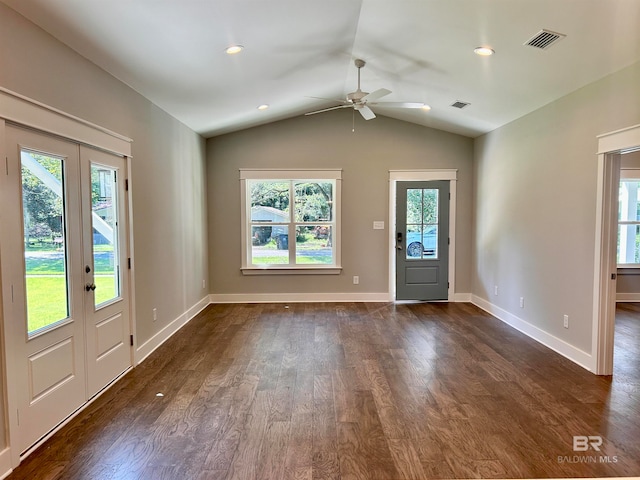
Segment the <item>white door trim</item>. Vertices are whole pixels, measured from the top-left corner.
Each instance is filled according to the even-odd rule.
[[[617,231],[617,199],[620,165],[620,154],[640,149],[640,124],[627,128],[604,134],[598,136],[598,166],[596,212],[596,230],[594,264],[593,322],[592,339],[592,361],[591,370],[598,375],[611,375],[613,371],[613,354],[615,318],[616,282],[613,276],[617,272],[616,257]]]
[[[125,157],[130,180],[131,164],[131,146],[132,140],[127,137],[1,87],[0,88],[0,158],[6,158],[5,129],[6,122],[33,129],[45,134],[58,136],[76,143],[90,146]],[[6,341],[1,353],[5,369],[3,377],[4,394],[0,401],[1,415],[6,415],[4,422],[7,432],[0,432],[8,441],[7,449],[3,450],[3,458],[9,449],[12,467],[16,467],[21,461],[20,448],[13,448],[17,443],[15,436],[17,425],[16,415],[11,412],[17,412],[18,396],[15,382],[9,380],[14,359],[13,354]],[[15,272],[8,272],[3,268],[0,272],[0,318],[5,323],[13,318],[11,298],[12,291],[10,279],[15,276]],[[129,250],[131,258],[133,251],[131,192],[129,190],[129,206],[127,223],[129,227]],[[0,230],[0,265],[2,257],[9,258],[16,253],[8,250]],[[6,180],[5,166],[0,167],[0,196],[3,204],[10,199],[3,198],[7,189],[1,187]],[[133,300],[130,304],[130,312],[131,332],[136,333]],[[130,286],[134,284],[133,270],[129,270]],[[129,294],[132,300],[133,291],[131,287]]]
[[[395,273],[396,267],[395,233],[396,217],[395,211],[396,207],[396,190],[398,181],[425,181],[446,180],[450,181],[450,190],[449,235],[450,239],[449,250],[449,269],[448,274],[449,278],[448,301],[453,303],[455,291],[455,253],[456,223],[457,169],[427,169],[423,170],[389,170],[389,212],[388,235],[389,273],[389,301],[395,301],[396,293]]]
[[[56,135],[75,142],[95,147],[124,156],[131,156],[131,147],[132,139],[39,102],[7,89],[0,87],[0,118],[47,133]]]

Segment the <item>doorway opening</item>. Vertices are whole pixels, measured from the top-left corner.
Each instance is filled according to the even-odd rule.
[[[598,180],[596,220],[596,234],[594,268],[594,316],[592,336],[592,361],[591,370],[598,375],[613,375],[614,342],[616,307],[618,228],[618,207],[621,158],[623,154],[640,150],[640,125],[598,136]]]

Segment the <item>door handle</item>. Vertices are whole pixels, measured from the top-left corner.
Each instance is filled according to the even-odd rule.
[[[397,250],[401,250],[403,249],[402,244],[403,235],[402,232],[397,232],[397,244],[396,246]]]
[[[86,284],[85,287],[86,292],[93,291],[96,289],[96,285],[93,283],[89,284]]]

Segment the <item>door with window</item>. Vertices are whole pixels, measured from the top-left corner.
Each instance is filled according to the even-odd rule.
[[[126,210],[125,199],[125,163],[124,158],[82,146],[80,150],[82,181],[82,209],[84,245],[83,265],[85,293],[84,302],[88,398],[92,397],[131,365],[129,310],[127,263]]]
[[[396,182],[396,300],[448,300],[449,200],[449,181],[415,181],[413,182]]]
[[[124,168],[124,159],[88,149],[67,141],[8,125],[6,133],[8,196],[16,201],[10,208],[2,207],[7,229],[2,238],[10,244],[8,250],[23,253],[3,262],[3,276],[7,271],[12,290],[11,318],[5,319],[5,332],[12,360],[8,365],[10,378],[15,379],[17,392],[17,448],[23,452],[54,428],[98,391],[130,366],[128,299],[128,277],[121,268],[126,254],[124,191],[117,183],[118,175]]]

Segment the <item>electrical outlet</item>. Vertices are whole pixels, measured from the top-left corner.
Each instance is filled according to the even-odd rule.
[[[520,308],[524,308],[524,297],[520,297]]]
[[[496,284],[494,287],[494,295],[497,296],[498,294],[498,287]]]
[[[563,324],[564,328],[569,328],[569,317],[568,315],[564,315],[563,318]]]
[[[354,285],[358,285],[359,283],[359,276],[353,276],[353,283]]]
[[[157,308],[153,308],[153,321],[155,322],[157,319]]]

